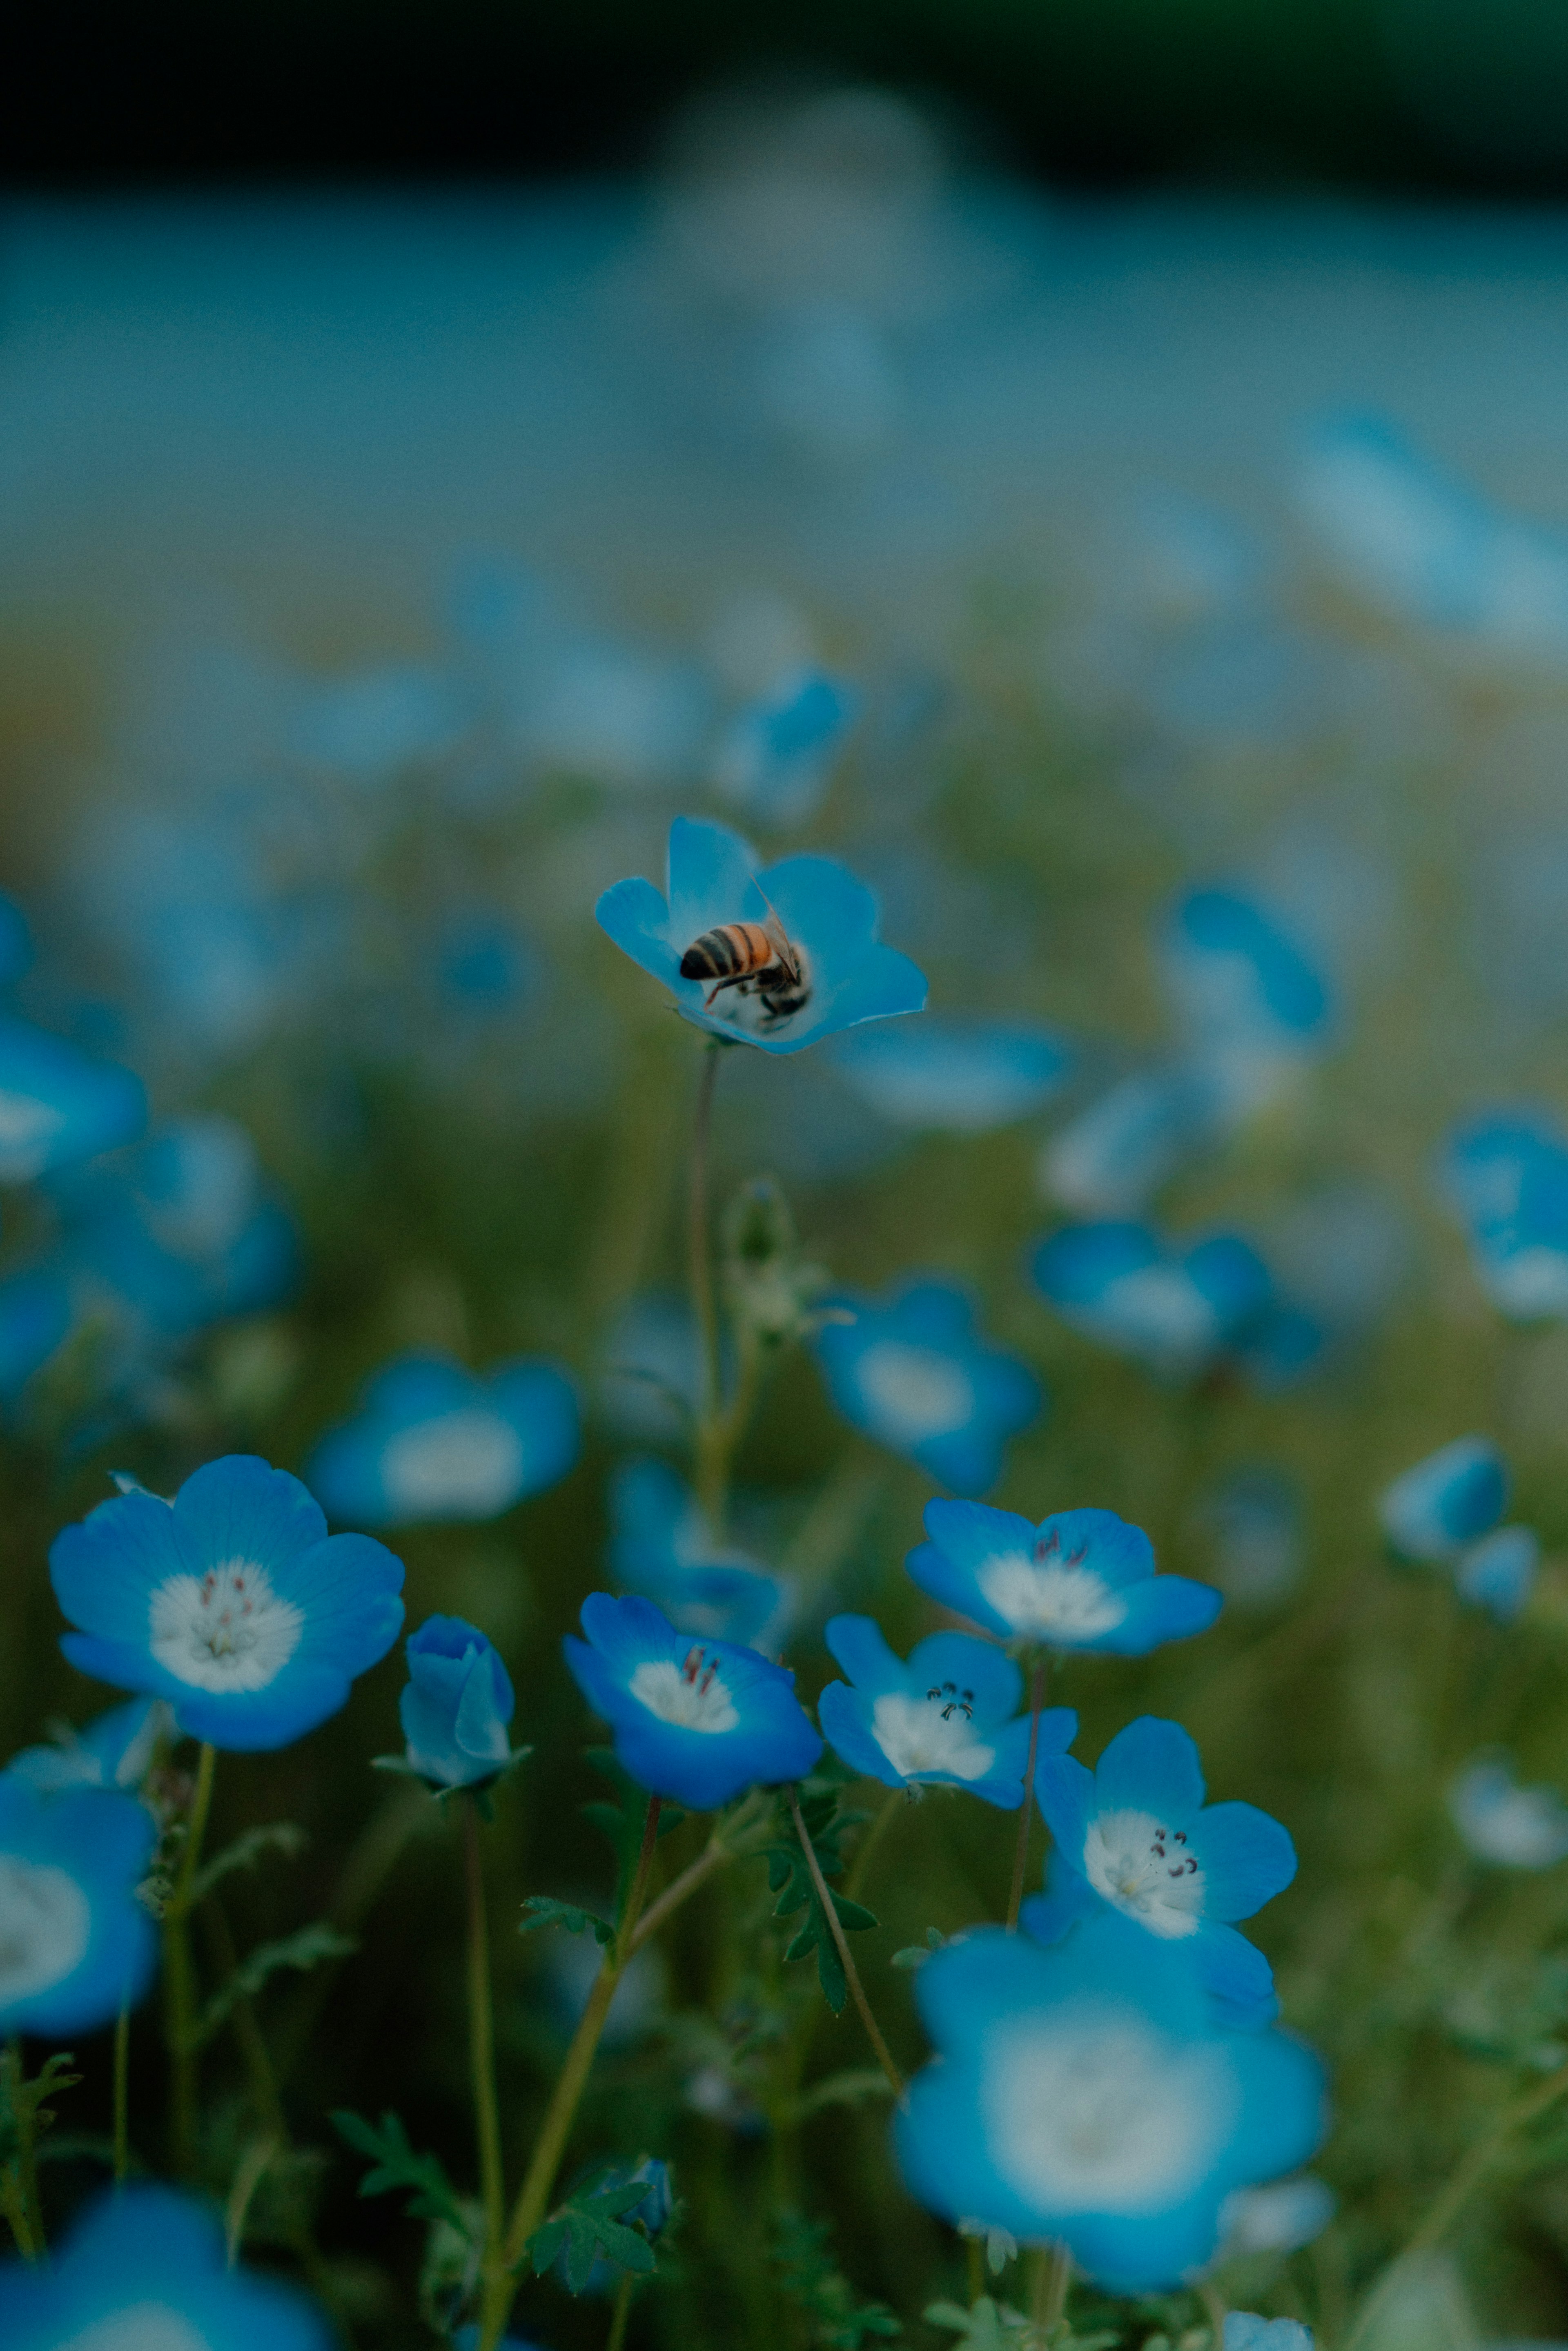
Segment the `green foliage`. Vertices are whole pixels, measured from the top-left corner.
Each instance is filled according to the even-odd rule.
[[[768,1863],[769,1889],[777,1896],[772,1915],[788,1918],[804,1907],[807,1917],[785,1949],[785,1961],[795,1961],[816,1950],[820,1986],[833,2013],[841,2013],[847,1998],[847,1983],[842,1963],[785,1798],[779,1800],[778,1823],[788,1842],[775,1842],[764,1848]],[[824,1880],[841,1876],[844,1865],[838,1843],[845,1832],[868,1819],[863,1812],[840,1811],[838,1787],[811,1779],[800,1785],[800,1814]],[[834,1892],[828,1890],[840,1923],[848,1931],[863,1931],[878,1925],[876,1915],[862,1905]]]
[[[930,2304],[924,2313],[927,2324],[951,2331],[971,2351],[1111,2351],[1124,2339],[1117,2331],[1099,2331],[1081,2335],[1064,2317],[1042,2331],[1014,2307],[983,2296],[968,2308],[943,2300]]]
[[[803,2094],[792,2108],[793,2117],[798,2121],[833,2106],[856,2106],[892,2096],[891,2084],[879,2067],[846,2069],[822,2078]]]
[[[561,1926],[573,1937],[591,1930],[601,1947],[608,1947],[615,1940],[616,1926],[594,1911],[549,1896],[529,1896],[523,1903],[518,1932],[525,1935],[546,1926]]]
[[[888,2339],[902,2334],[902,2324],[884,2303],[859,2301],[852,2286],[838,2269],[830,2250],[831,2224],[787,2209],[777,2215],[773,2257],[784,2293],[806,2317],[811,2344],[824,2351],[858,2351],[868,2337]]]
[[[305,1832],[292,1823],[282,1822],[254,1827],[242,1833],[225,1847],[207,1860],[196,1874],[193,1889],[193,1904],[199,1904],[228,1876],[240,1869],[251,1870],[263,1856],[274,1853],[286,1859],[296,1859],[304,1850],[308,1841]]]
[[[783,1190],[772,1177],[762,1176],[745,1183],[730,1201],[721,1223],[720,1273],[723,1292],[739,1330],[772,1348],[808,1334],[814,1324],[810,1303],[829,1283],[825,1270],[802,1259],[792,1214]]]
[[[942,1948],[947,1938],[934,1928],[926,1928],[925,1943],[902,1948],[892,1955],[892,1963],[894,1967],[914,1971],[923,1966],[934,1951]]]
[[[596,1747],[584,1750],[586,1761],[616,1789],[617,1801],[595,1800],[580,1806],[581,1813],[606,1837],[615,1854],[617,1868],[615,1911],[618,1919],[630,1891],[643,1842],[650,1800],[645,1792],[622,1769],[611,1748]],[[662,1842],[686,1816],[681,1807],[667,1803],[661,1807],[656,1835]]]
[[[204,2002],[194,2037],[197,2047],[206,2044],[220,2029],[240,2001],[257,1996],[274,1974],[285,1970],[307,1972],[324,1961],[350,1956],[359,1948],[357,1938],[344,1935],[323,1921],[314,1921],[286,1937],[257,1946],[238,1967],[232,1978]]]
[[[51,2053],[34,2078],[18,2078],[11,2064],[0,2064],[0,2169],[14,2167],[25,2147],[30,2147],[56,2122],[54,2108],[44,2102],[74,2087],[84,2078],[73,2070],[73,2053]]]
[[[413,2151],[400,2116],[392,2111],[384,2112],[379,2127],[350,2110],[339,2109],[329,2117],[341,2137],[358,2152],[371,2158],[374,2167],[360,2181],[359,2195],[363,2198],[406,2190],[409,2199],[404,2209],[410,2218],[443,2222],[464,2238],[471,2234],[472,2209],[461,2202],[438,2158]]]
[[[595,2266],[601,2262],[621,2272],[640,2275],[651,2274],[656,2266],[653,2248],[646,2235],[622,2217],[644,2201],[649,2191],[646,2179],[627,2180],[618,2167],[611,2177],[601,2170],[579,2186],[529,2240],[527,2251],[535,2275],[542,2275],[561,2255],[565,2285],[573,2294],[582,2293]]]

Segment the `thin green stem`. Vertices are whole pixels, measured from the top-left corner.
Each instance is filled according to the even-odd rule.
[[[622,2351],[633,2286],[633,2275],[629,2272],[623,2274],[616,2294],[605,2351]]]
[[[709,1168],[713,1104],[721,1048],[717,1040],[710,1040],[704,1050],[693,1131],[688,1176],[688,1238],[690,1290],[699,1348],[699,1382],[695,1432],[695,1480],[698,1501],[712,1519],[722,1505],[724,1455],[720,1392],[719,1340],[711,1259],[709,1227]]]
[[[612,1943],[609,1946],[554,2090],[506,2231],[499,2270],[486,2279],[481,2314],[479,2351],[497,2351],[515,2292],[512,2275],[532,2235],[542,2222],[619,1980],[636,1946],[635,1932],[653,1865],[662,1799],[650,1798],[643,1841],[630,1892]]]
[[[1213,2339],[1213,2351],[1223,2351],[1227,2313],[1227,2304],[1218,2287],[1210,2278],[1198,2282],[1197,2293],[1208,2319]]]
[[[987,2263],[984,2240],[977,2235],[970,2235],[967,2240],[967,2273],[968,2294],[971,2305],[985,2295],[987,2289]]]
[[[798,1788],[789,1787],[789,1801],[794,1824],[821,1907],[830,1927],[852,1995],[874,2053],[896,2099],[902,2099],[906,2086],[872,2011],[843,1929],[801,1813]]]
[[[1030,1672],[1030,1728],[1012,1877],[1007,1927],[1009,1934],[1017,1931],[1024,1887],[1034,1798],[1034,1782],[1040,1717],[1045,1691],[1045,1656],[1043,1652],[1035,1655]]]
[[[372,1815],[351,1846],[326,1913],[329,1923],[346,1935],[355,1932],[366,1918],[413,1834],[436,1818],[435,1803],[424,1789],[403,1786]],[[276,2072],[280,2086],[287,2084],[310,2041],[343,1962],[328,1960],[315,1967],[308,1976],[281,2032],[275,2030]]]
[[[702,1852],[642,1914],[630,1942],[633,1952],[661,1928],[664,1922],[717,1868],[737,1856],[734,1839],[750,1830],[768,1809],[768,1798],[763,1791],[754,1791],[727,1820],[719,1823]]]
[[[129,2175],[130,2160],[129,2109],[130,2102],[130,2009],[122,2005],[116,2022],[113,2061],[113,2121],[114,2179],[117,2190]]]
[[[171,2066],[171,2147],[172,2168],[179,2176],[190,2178],[195,2170],[199,2119],[199,2054],[196,2039],[196,1985],[189,1928],[194,1885],[213,1795],[216,1757],[213,1745],[203,1744],[180,1865],[163,1918],[165,2036]]]
[[[39,2261],[46,2249],[37,2172],[33,2106],[23,2092],[26,2079],[21,2039],[12,2037],[6,2045],[5,2059],[9,2101],[16,2124],[17,2146],[5,2185],[5,2210],[20,2254],[28,2262]]]
[[[487,2281],[500,2261],[505,2221],[505,2194],[499,2116],[496,2075],[488,1933],[477,1800],[471,1796],[465,1800],[464,1840],[467,1905],[467,1980],[471,2071],[482,2199],[485,2217],[484,2265]]]
[[[844,1888],[846,1898],[856,1899],[866,1879],[871,1861],[894,1818],[909,1807],[909,1795],[904,1788],[894,1788],[889,1790],[861,1842]]]

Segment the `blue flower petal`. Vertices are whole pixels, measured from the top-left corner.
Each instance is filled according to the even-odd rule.
[[[1094,1774],[1076,1758],[1062,1753],[1043,1755],[1036,1763],[1036,1797],[1061,1861],[1075,1871],[1081,1870],[1089,1826],[1100,1806]]]
[[[904,1671],[912,1686],[935,1686],[952,1679],[973,1692],[974,1719],[977,1724],[1002,1724],[1016,1712],[1023,1697],[1023,1677],[1018,1666],[1002,1648],[963,1633],[946,1631],[925,1636],[912,1649]],[[856,1673],[852,1677],[864,1688],[864,1677]]]
[[[1112,1739],[1101,1755],[1094,1773],[1100,1809],[1148,1810],[1171,1827],[1186,1827],[1204,1805],[1205,1787],[1197,1748],[1188,1733],[1176,1723],[1145,1715],[1128,1724]],[[1248,1914],[1228,1912],[1216,1915],[1239,1916]]]
[[[875,1620],[863,1614],[840,1614],[828,1620],[822,1634],[830,1653],[859,1691],[873,1698],[905,1686],[907,1667],[894,1653]]]
[[[1191,1845],[1207,1876],[1205,1910],[1213,1918],[1228,1921],[1249,1917],[1293,1880],[1298,1864],[1292,1841],[1281,1824],[1258,1808],[1243,1802],[1226,1802],[1207,1808],[1189,1832]]]

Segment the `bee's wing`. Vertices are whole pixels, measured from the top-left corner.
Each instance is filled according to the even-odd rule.
[[[768,911],[763,926],[778,955],[779,962],[792,980],[799,981],[801,976],[801,967],[798,951],[789,940],[775,910],[758,883],[757,886]]]

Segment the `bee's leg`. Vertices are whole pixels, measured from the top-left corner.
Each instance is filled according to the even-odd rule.
[[[711,1011],[718,994],[728,988],[738,988],[743,994],[749,991],[753,984],[754,975],[743,972],[730,975],[719,980],[710,992],[705,1003],[705,1010]]]

